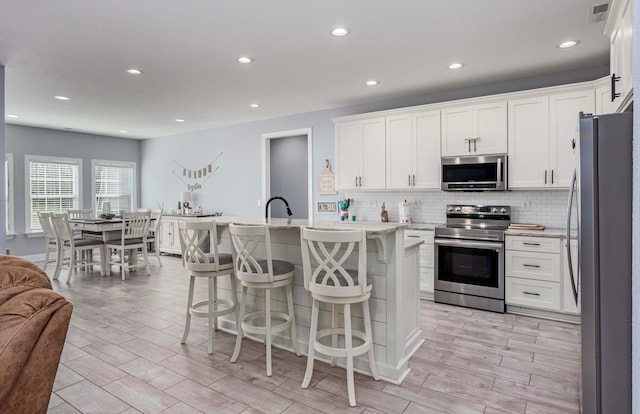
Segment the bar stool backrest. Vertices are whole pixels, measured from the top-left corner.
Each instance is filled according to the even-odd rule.
[[[301,235],[302,257],[305,289],[313,293],[336,297],[347,297],[363,295],[370,289],[367,285],[366,271],[367,267],[366,256],[366,234],[364,230],[326,230],[307,227],[301,227]],[[357,257],[357,269],[349,269],[345,267],[352,256]]]
[[[221,268],[228,269],[232,265],[221,264],[218,248],[217,225],[215,221],[200,222],[184,221],[179,221],[179,238],[181,247],[183,266],[188,270],[196,272],[220,272]]]
[[[272,283],[274,280],[274,275],[271,249],[271,245],[269,227],[262,225],[242,225],[230,223],[229,228],[233,250],[234,271],[238,279],[249,282],[267,282]],[[262,257],[258,254],[263,253]]]

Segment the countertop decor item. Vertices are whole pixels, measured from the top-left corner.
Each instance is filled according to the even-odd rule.
[[[340,214],[341,220],[348,220],[349,216],[349,212],[348,212],[351,202],[351,198],[347,198],[338,202],[338,205],[340,209]]]
[[[381,221],[383,222],[387,222],[389,221],[388,212],[386,209],[385,204],[384,202],[382,205],[381,217]]]

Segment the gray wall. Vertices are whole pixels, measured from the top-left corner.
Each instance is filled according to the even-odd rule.
[[[301,219],[308,219],[308,169],[307,136],[286,137],[270,139],[270,196],[280,196],[286,199],[289,204],[293,214],[290,218]],[[289,218],[284,202],[277,200],[270,204],[270,217]]]
[[[140,176],[139,172],[140,158],[140,141],[134,140],[64,131],[13,125],[6,125],[6,153],[13,153],[14,181],[14,221],[16,237],[6,242],[12,254],[24,256],[43,253],[42,237],[30,238],[24,237],[25,225],[25,155],[40,155],[78,158],[82,158],[82,178],[83,182],[82,195],[82,208],[92,208],[91,160],[94,159],[136,162],[138,167],[136,188],[140,189]]]
[[[0,154],[5,154],[5,115],[4,92],[4,77],[5,71],[4,66],[0,65],[0,114],[2,121],[2,126],[0,129]],[[4,254],[6,246],[6,223],[4,223],[4,218],[6,214],[6,207],[4,201],[0,205],[0,217],[3,217],[0,221],[2,224],[0,227],[0,254]],[[5,177],[4,168],[0,168],[0,192],[4,200],[5,188]]]

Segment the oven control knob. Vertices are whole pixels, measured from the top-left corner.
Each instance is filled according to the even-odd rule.
[[[507,209],[505,208],[503,208],[499,211],[504,214],[505,213],[507,212]]]
[[[461,210],[461,206],[460,208],[459,206],[455,208],[456,213],[457,212],[460,212]]]
[[[492,213],[498,213],[499,209],[495,207],[492,209]]]
[[[448,209],[449,212],[451,212],[455,209],[451,206],[449,206]]]

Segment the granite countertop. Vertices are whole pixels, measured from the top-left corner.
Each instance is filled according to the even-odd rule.
[[[186,214],[188,215],[179,214],[163,213],[163,216],[176,217],[186,217],[184,218],[193,217],[199,218],[204,217],[220,217],[219,213],[212,213],[192,214]]]
[[[348,221],[350,222],[320,220],[316,221],[305,219],[295,219],[273,218],[268,219],[252,217],[228,216],[215,217],[215,221],[220,224],[236,223],[241,224],[255,224],[266,225],[274,229],[298,229],[303,226],[311,226],[324,229],[359,229],[363,228],[369,233],[386,233],[395,231],[400,228],[409,225],[402,223],[388,223],[369,221]]]
[[[409,223],[408,229],[415,230],[433,230],[436,228],[435,227],[443,225],[443,223],[424,223],[414,222],[410,224]]]
[[[566,238],[566,229],[556,228],[546,228],[543,230],[537,230],[515,229],[508,229],[505,233],[505,235],[518,236],[549,237],[554,238]],[[570,236],[572,238],[577,238],[577,231],[571,231]]]

